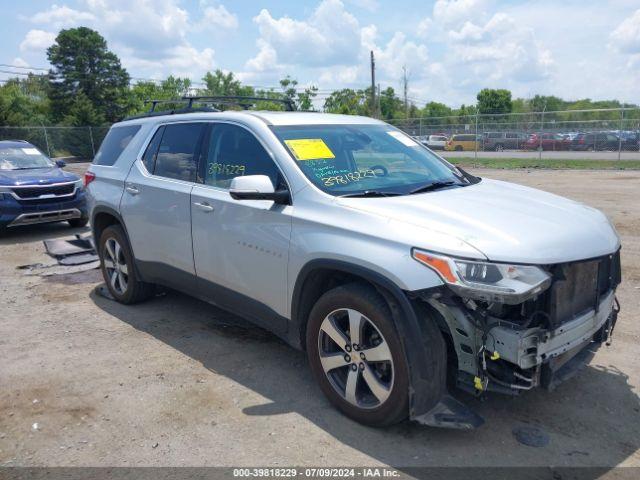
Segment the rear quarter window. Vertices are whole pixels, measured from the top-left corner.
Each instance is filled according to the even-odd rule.
[[[129,125],[125,126],[112,127],[107,134],[100,147],[94,159],[93,163],[97,165],[110,166],[114,165],[124,150],[140,129],[141,125]]]

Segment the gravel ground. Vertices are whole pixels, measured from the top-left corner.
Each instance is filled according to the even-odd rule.
[[[492,466],[640,466],[640,328],[637,320],[640,303],[640,172],[496,171],[476,171],[483,176],[509,180],[562,194],[604,210],[614,221],[623,239],[623,283],[618,293],[622,308],[612,347],[601,349],[588,367],[554,392],[534,391],[515,399],[494,395],[482,402],[459,394],[487,420],[477,431],[463,432],[425,428],[408,422],[388,429],[370,429],[346,419],[329,405],[310,377],[306,359],[273,336],[204,303],[173,292],[137,306],[126,307],[96,295],[93,290],[101,281],[98,271],[52,277],[26,276],[16,266],[48,261],[41,240],[77,233],[61,223],[12,231],[0,239],[0,466],[289,466],[293,465]],[[544,430],[551,440],[546,447],[537,448],[520,445],[511,433],[515,426],[532,425]]]

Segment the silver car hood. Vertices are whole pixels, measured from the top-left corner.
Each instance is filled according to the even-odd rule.
[[[394,197],[372,198],[340,198],[337,202],[343,206],[387,217],[394,223],[411,224],[425,229],[425,238],[415,238],[415,247],[430,249],[429,231],[450,235],[469,244],[481,252],[490,260],[534,264],[551,264],[597,257],[615,252],[620,244],[617,233],[604,214],[597,210],[580,203],[549,193],[515,184],[495,180],[483,179],[480,183],[466,187],[445,189],[421,194]]]

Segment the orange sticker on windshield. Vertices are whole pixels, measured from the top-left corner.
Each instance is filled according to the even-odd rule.
[[[329,159],[335,158],[334,154],[322,139],[293,139],[289,140],[285,140],[285,144],[287,145],[298,161],[310,160]]]

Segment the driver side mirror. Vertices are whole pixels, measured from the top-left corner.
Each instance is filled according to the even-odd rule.
[[[62,168],[66,166],[66,162],[63,160],[56,160],[55,163],[57,167]]]
[[[272,201],[278,204],[290,204],[290,195],[287,189],[274,190],[275,189],[269,177],[265,175],[250,175],[246,176],[239,176],[232,179],[229,192],[232,198],[236,200],[267,200]]]

